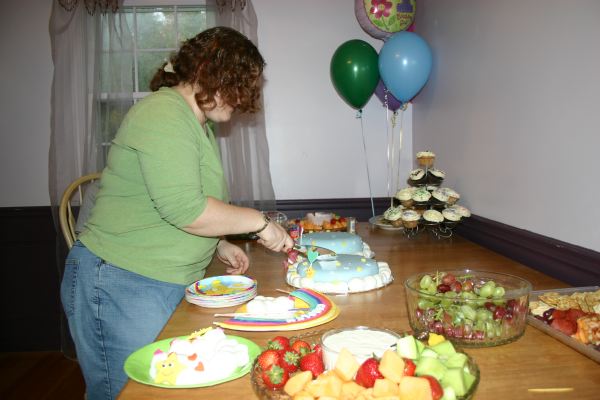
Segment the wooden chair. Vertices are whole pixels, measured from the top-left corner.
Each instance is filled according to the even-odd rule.
[[[93,173],[81,177],[72,182],[67,188],[63,194],[59,207],[59,221],[62,232],[69,249],[72,247],[76,239],[76,233],[75,229],[76,225],[76,218],[72,208],[79,207],[83,204],[85,189],[87,186],[100,178],[101,173]]]

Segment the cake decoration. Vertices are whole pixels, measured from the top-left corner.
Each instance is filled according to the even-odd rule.
[[[345,232],[315,232],[304,234],[297,243],[302,246],[314,246],[324,248],[332,251],[338,254],[350,254],[361,255],[367,257],[372,257],[373,253],[368,245],[362,241],[362,238],[358,235]]]

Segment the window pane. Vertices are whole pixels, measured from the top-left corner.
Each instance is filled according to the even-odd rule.
[[[200,32],[207,28],[207,15],[205,9],[200,7],[188,8],[180,7],[178,10],[179,38],[179,43],[195,36]]]
[[[150,82],[156,71],[163,63],[169,59],[171,52],[165,51],[139,52],[138,65],[139,89],[140,92],[146,92],[150,91],[149,86]]]
[[[176,37],[175,15],[173,7],[166,7],[164,8],[137,8],[137,43],[139,49],[166,48],[177,48]]]

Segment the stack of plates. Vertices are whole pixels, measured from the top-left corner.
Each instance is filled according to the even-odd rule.
[[[202,307],[213,308],[219,308],[235,306],[242,304],[254,298],[257,294],[257,282],[250,278],[244,276],[230,275],[206,278],[191,284],[186,288],[185,297],[188,302]]]

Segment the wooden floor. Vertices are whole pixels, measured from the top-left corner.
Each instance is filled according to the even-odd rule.
[[[15,352],[13,353],[0,353],[0,399],[5,400],[76,400],[84,399],[85,384],[77,362],[69,359],[59,352]]]

